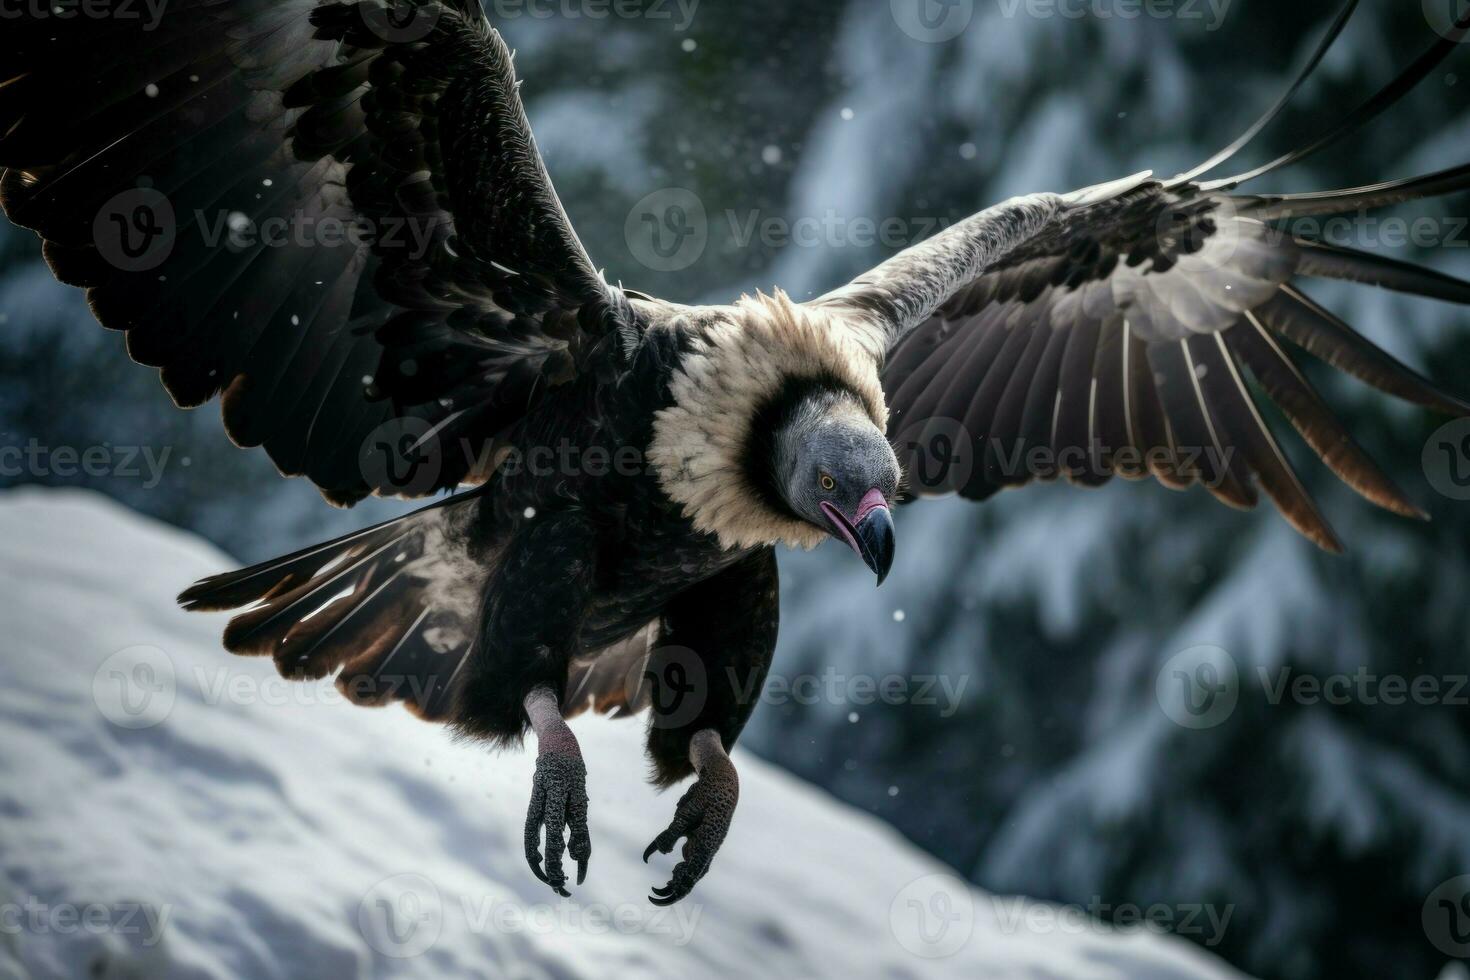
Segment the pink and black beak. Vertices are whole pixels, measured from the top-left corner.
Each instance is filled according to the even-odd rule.
[[[881,491],[875,488],[866,493],[851,518],[830,502],[822,501],[820,505],[834,533],[848,544],[877,576],[877,583],[880,587],[889,573],[895,553],[895,540],[893,519],[886,499]]]

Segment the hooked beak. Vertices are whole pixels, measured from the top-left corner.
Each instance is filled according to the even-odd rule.
[[[850,519],[835,506],[823,500],[820,505],[835,534],[847,542],[877,576],[877,583],[880,587],[890,571],[895,552],[894,524],[886,499],[878,489],[872,489],[862,500],[855,515]]]

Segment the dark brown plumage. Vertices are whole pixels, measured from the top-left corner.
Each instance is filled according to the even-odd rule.
[[[186,408],[220,397],[228,432],[242,446],[263,446],[285,475],[306,475],[335,503],[474,487],[407,517],[194,585],[180,597],[188,609],[244,609],[225,629],[228,650],[271,657],[286,678],[330,678],[358,704],[398,703],[465,736],[510,744],[534,729],[540,755],[525,831],[528,864],[542,882],[566,895],[568,853],[584,876],[590,855],[584,765],[566,718],[585,710],[650,717],[648,750],[657,784],[698,777],[646,855],[688,842],[658,905],[684,898],[711,866],[739,797],[728,755],[755,707],[775,646],[779,616],[775,544],[811,547],[831,535],[847,543],[881,580],[891,568],[901,446],[910,496],[955,492],[976,500],[1039,478],[1096,487],[1119,475],[1182,489],[1200,483],[1228,506],[1251,508],[1263,491],[1299,531],[1331,551],[1342,546],[1299,480],[1260,407],[1272,401],[1334,473],[1373,502],[1408,517],[1423,515],[1359,447],[1295,363],[1301,352],[1430,410],[1470,415],[1470,405],[1395,361],[1302,291],[1302,278],[1343,280],[1466,304],[1470,283],[1314,239],[1288,222],[1470,189],[1470,167],[1360,188],[1295,196],[1243,193],[1241,185],[1341,140],[1390,106],[1454,50],[1466,27],[1439,39],[1383,91],[1297,151],[1244,175],[1203,181],[1276,117],[1302,79],[1243,137],[1199,167],[1168,182],[1144,174],[1070,194],[1021,197],[969,218],[823,298],[799,306],[779,292],[723,306],[685,308],[607,285],[585,253],[547,177],[521,103],[510,51],[473,0],[176,0],[154,30],[126,20],[34,18],[8,24],[0,42],[0,203],[13,221],[37,231],[56,277],[86,289],[93,310]],[[1346,4],[1301,76],[1314,68],[1357,4]]]

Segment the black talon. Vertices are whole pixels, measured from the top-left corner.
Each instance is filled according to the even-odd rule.
[[[536,877],[561,897],[571,897],[566,888],[567,876],[563,869],[563,856],[569,852],[578,865],[578,884],[584,882],[591,849],[587,823],[587,796],[585,788],[585,767],[580,757],[560,752],[547,752],[538,757],[525,829],[525,850],[527,861]],[[566,838],[570,827],[570,848]]]
[[[738,782],[733,769],[725,758],[723,767],[716,763],[703,773],[678,802],[673,820],[668,828],[656,837],[644,852],[645,864],[655,850],[669,854],[681,838],[685,840],[681,860],[676,865],[667,885],[653,888],[648,900],[655,906],[669,906],[687,897],[707,872],[728,831],[738,798]]]

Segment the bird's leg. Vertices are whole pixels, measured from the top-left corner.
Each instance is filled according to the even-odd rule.
[[[681,861],[674,867],[668,886],[654,888],[649,901],[658,906],[670,905],[687,896],[708,870],[730,827],[739,798],[739,782],[736,770],[724,747],[719,733],[712,727],[697,732],[690,741],[689,760],[697,775],[696,781],[678,802],[672,823],[645,850],[643,857],[645,864],[655,850],[668,855],[680,838],[686,838]]]
[[[587,818],[589,798],[586,789],[586,769],[576,737],[562,717],[558,697],[549,686],[534,688],[524,699],[525,712],[538,739],[538,755],[525,828],[524,844],[526,857],[534,873],[563,897],[568,897],[562,860],[565,850],[578,864],[577,884],[584,880],[591,847]],[[545,866],[542,870],[541,829],[545,826]],[[568,827],[571,831],[569,844],[563,837]]]
[[[595,574],[596,532],[578,512],[545,514],[518,531],[506,545],[485,588],[479,637],[465,666],[456,697],[453,724],[461,735],[486,739],[504,746],[518,744],[528,725],[537,734],[539,753],[525,832],[525,852],[532,871],[559,894],[567,895],[562,860],[568,846],[564,837],[570,825],[570,853],[578,863],[578,882],[583,881],[590,852],[585,767],[575,738],[559,712],[569,664],[576,653]],[[538,837],[545,826],[545,868]]]
[[[663,623],[664,655],[651,658],[644,672],[670,681],[662,690],[679,692],[673,700],[657,697],[652,700],[648,745],[656,784],[668,787],[694,773],[698,778],[678,802],[672,823],[644,852],[645,863],[654,851],[669,854],[681,838],[688,838],[668,884],[649,897],[655,905],[669,905],[687,896],[709,869],[728,832],[738,800],[739,780],[727,751],[733,747],[759,699],[776,644],[779,604],[778,572],[773,550],[763,548],[709,579],[688,588],[666,608]],[[677,678],[668,675],[673,666],[685,667]]]

